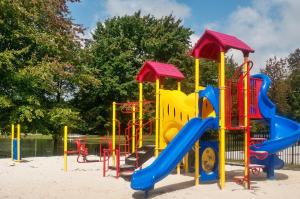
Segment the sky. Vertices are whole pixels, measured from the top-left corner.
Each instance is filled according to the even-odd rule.
[[[264,67],[267,59],[274,56],[281,57],[287,56],[297,48],[300,48],[300,0],[81,0],[81,3],[73,3],[69,5],[72,17],[75,23],[82,24],[86,29],[85,37],[90,38],[97,21],[103,21],[108,18],[114,16],[130,15],[136,11],[141,10],[142,14],[151,14],[158,18],[172,13],[174,16],[183,20],[183,25],[191,29],[194,33],[190,39],[193,45],[198,40],[206,29],[210,29],[228,34],[232,34],[242,40],[255,49],[255,53],[250,55],[250,59],[254,61],[255,66],[254,71],[258,72],[260,68]],[[242,55],[239,51],[231,50],[227,55],[233,55],[236,61],[242,63]]]

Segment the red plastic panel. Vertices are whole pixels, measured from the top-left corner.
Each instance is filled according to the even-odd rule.
[[[258,102],[258,98],[260,89],[262,84],[262,80],[260,79],[254,78],[250,78],[250,118],[255,119],[261,119],[262,117],[262,116],[259,109]]]

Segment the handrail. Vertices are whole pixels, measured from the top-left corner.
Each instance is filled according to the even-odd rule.
[[[228,81],[232,82],[232,79],[236,78],[236,77],[239,72],[243,72],[241,71],[242,67],[246,64],[244,63],[243,63],[239,66],[238,66],[234,73]],[[242,79],[244,79],[249,72],[250,72],[253,67],[254,63],[250,60],[246,62],[247,64],[251,65],[247,71],[244,75]]]
[[[148,126],[149,124],[149,132],[151,132],[147,134],[147,136],[152,135],[152,129],[153,119],[149,119],[148,122],[144,123],[143,126],[144,127]],[[138,151],[139,148],[138,145],[135,146],[136,162],[136,167],[137,169],[139,164],[138,163],[139,160]],[[136,129],[136,135],[138,131],[139,132],[140,127]],[[137,142],[138,140],[138,136],[136,136],[136,143],[139,143]],[[143,140],[144,140],[146,136],[143,136]]]

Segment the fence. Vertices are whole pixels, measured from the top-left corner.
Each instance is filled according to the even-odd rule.
[[[232,132],[228,132],[226,135],[226,160],[229,162],[238,162],[243,161],[244,157],[243,149],[244,145],[244,137],[243,133]],[[277,153],[277,154],[281,160],[282,159],[285,163],[285,165],[294,166],[300,167],[300,141],[299,141],[292,146],[282,151]],[[269,138],[269,134],[267,133],[262,133],[256,134],[252,133],[251,137],[262,138]]]

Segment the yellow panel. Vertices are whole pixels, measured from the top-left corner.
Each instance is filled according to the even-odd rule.
[[[166,146],[175,136],[188,121],[194,117],[195,111],[195,95],[194,93],[187,95],[181,91],[175,90],[168,90],[160,89],[160,107],[162,112],[162,116],[160,119],[161,126],[159,143],[160,149],[164,149]],[[202,113],[204,117],[215,116],[215,113],[210,103],[204,98],[205,107],[203,107]],[[201,86],[201,90],[205,89]]]
[[[213,108],[213,107],[209,101],[205,98],[204,98],[202,106],[203,106],[202,109],[202,118],[212,117],[216,117],[216,114]]]

